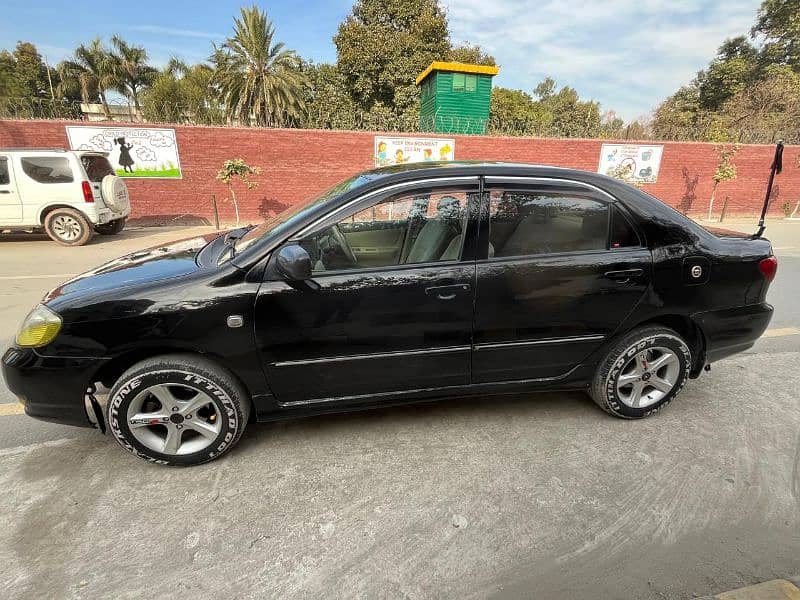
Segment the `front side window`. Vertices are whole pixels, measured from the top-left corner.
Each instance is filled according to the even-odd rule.
[[[73,181],[73,176],[69,161],[66,157],[23,157],[21,160],[22,171],[30,178],[39,183],[46,184],[69,183]]]
[[[317,273],[345,269],[366,269],[411,264],[456,260],[460,258],[468,199],[467,192],[438,190],[434,192],[402,194],[363,209],[321,232],[312,235],[299,242],[312,256],[313,271]]]
[[[604,203],[572,193],[499,191],[490,195],[490,257],[510,257],[580,251],[601,250],[607,248],[608,229],[608,206]]]

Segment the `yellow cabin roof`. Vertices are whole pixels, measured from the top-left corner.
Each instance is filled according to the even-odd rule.
[[[497,75],[499,71],[499,67],[495,66],[488,66],[454,62],[433,61],[416,79],[417,86],[433,71],[442,71],[466,73],[474,74]]]

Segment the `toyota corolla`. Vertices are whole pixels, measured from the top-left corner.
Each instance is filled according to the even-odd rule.
[[[144,459],[163,464],[191,465],[217,458],[237,443],[247,423],[450,397],[542,390],[585,390],[606,413],[633,420],[658,412],[711,363],[749,348],[765,330],[773,313],[765,295],[778,266],[769,242],[761,237],[703,228],[645,192],[599,174],[551,167],[492,163],[428,164],[384,168],[354,176],[320,197],[255,226],[126,255],[61,285],[32,310],[2,360],[4,377],[31,417],[109,431],[124,448]],[[99,386],[111,389],[104,404],[97,399]]]

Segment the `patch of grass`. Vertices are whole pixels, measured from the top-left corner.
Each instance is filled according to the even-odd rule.
[[[148,177],[171,178],[180,178],[181,174],[180,169],[176,168],[156,169],[149,169],[137,168],[132,172],[126,172],[122,169],[117,169],[116,174],[121,177]]]

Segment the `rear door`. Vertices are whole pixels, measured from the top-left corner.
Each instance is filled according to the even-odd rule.
[[[14,156],[14,171],[16,176],[18,191],[23,202],[24,220],[28,222],[37,222],[40,210],[46,205],[61,204],[74,206],[83,201],[80,181],[76,176],[70,156],[65,153],[33,153],[29,155],[21,154]]]
[[[385,395],[468,384],[471,348],[479,178],[469,177],[414,185],[405,191],[380,194],[366,205],[361,204],[292,241],[306,248],[314,261],[313,278],[320,289],[295,289],[279,277],[270,277],[261,285],[255,307],[256,339],[270,386],[278,401],[285,405],[369,401],[377,394]]]
[[[487,178],[483,200],[481,234],[486,254],[477,264],[476,310],[472,368],[474,382],[485,382],[557,378],[565,375],[605,341],[638,303],[647,289],[651,271],[651,257],[621,207],[600,190],[562,180],[527,180]]]
[[[22,222],[22,205],[15,181],[11,161],[8,155],[0,154],[0,225],[14,225]]]

